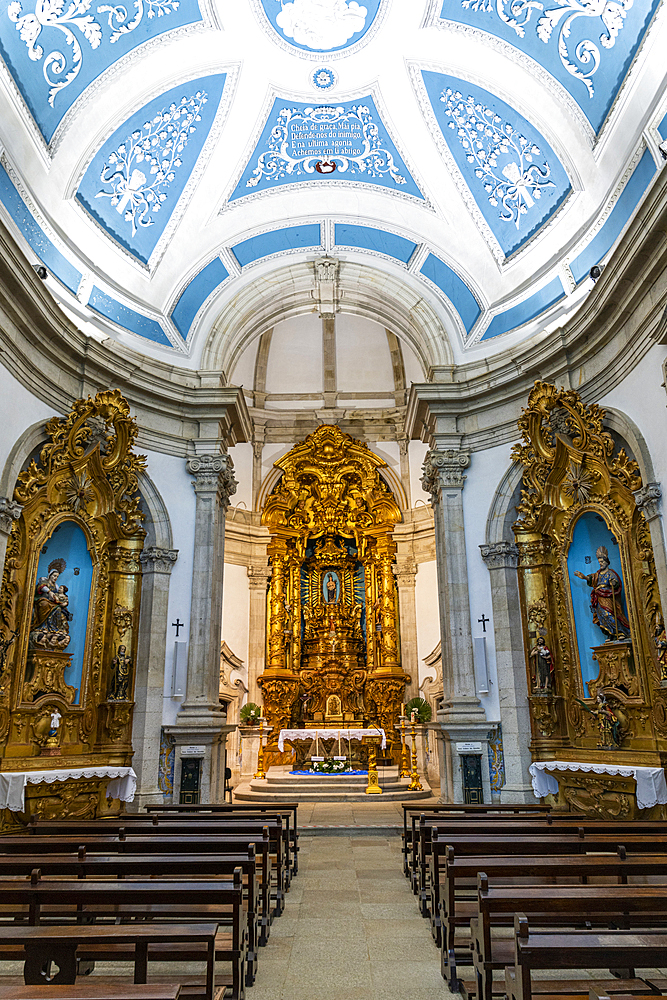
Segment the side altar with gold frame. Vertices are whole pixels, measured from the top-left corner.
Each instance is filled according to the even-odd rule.
[[[0,772],[75,771],[82,768],[103,771],[129,767],[132,761],[131,728],[141,583],[140,556],[145,539],[137,478],[146,460],[132,451],[138,431],[126,401],[117,389],[76,401],[67,417],[50,419],[46,424],[47,442],[19,476],[12,500],[22,508],[9,537],[0,600]],[[32,813],[43,818],[92,817],[109,810],[105,795],[108,775],[26,784],[24,818]],[[3,826],[15,825],[23,817],[4,809]]]
[[[632,776],[605,773],[605,768],[626,767],[664,768],[667,762],[667,647],[649,526],[632,495],[643,486],[638,465],[622,449],[617,452],[611,435],[603,429],[604,411],[597,405],[586,406],[577,392],[537,381],[519,423],[523,442],[515,447],[512,458],[523,466],[522,494],[514,530],[519,553],[518,574],[528,678],[533,760],[592,764],[598,773],[563,769],[550,772],[558,782],[558,806],[605,818],[631,818],[639,813]]]
[[[311,725],[350,728],[376,725],[385,731],[390,742],[386,754],[400,762],[400,743],[396,748],[395,731],[409,678],[401,668],[397,585],[393,571],[397,549],[392,530],[402,519],[400,508],[380,472],[386,464],[364,444],[341,432],[337,426],[322,425],[275,464],[284,473],[265,503],[261,518],[271,535],[268,551],[272,572],[268,589],[266,667],[257,680],[263,695],[265,717],[274,730],[267,748],[267,763],[290,763],[293,754],[278,752],[277,742],[279,731]]]

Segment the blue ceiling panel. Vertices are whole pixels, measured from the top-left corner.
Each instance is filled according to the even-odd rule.
[[[224,87],[226,73],[187,82],[162,94],[134,114],[107,139],[88,166],[76,196],[78,201],[110,236],[142,262],[147,263],[170,219],[200,154],[216,115]]]
[[[417,243],[392,233],[372,227],[341,223],[335,223],[335,246],[347,246],[365,249],[391,257],[405,264],[409,261],[417,246]]]
[[[337,106],[307,104],[276,99],[269,114],[258,143],[231,197],[230,202],[255,192],[271,190],[300,181],[314,181],[324,184],[340,181],[361,183],[378,186],[423,200],[423,195],[387,132],[371,96],[366,96],[357,101],[342,102]]]
[[[353,0],[338,0],[325,6],[315,0],[260,0],[261,7],[269,23],[282,40],[306,52],[331,52],[340,51],[354,45],[364,37],[374,22],[382,0],[363,0],[363,4]]]
[[[442,19],[468,25],[495,35],[529,55],[559,81],[582,109],[595,131],[600,129],[661,0],[610,0],[594,3],[573,0],[444,0],[440,15]]]
[[[165,346],[172,347],[171,343],[159,323],[155,320],[145,316],[119,302],[111,296],[94,286],[88,301],[88,305],[99,314],[128,331]]]
[[[203,20],[196,0],[136,0],[132,3],[100,4],[90,0],[57,0],[47,3],[37,0],[10,0],[0,15],[0,53],[46,141],[50,141],[67,111],[91,83],[124,55],[148,40],[176,28]]]
[[[222,263],[220,259],[216,257],[197,274],[189,283],[182,293],[171,313],[171,318],[182,337],[186,339],[195,316],[205,301],[218,286],[229,277],[229,273]]]
[[[488,340],[515,329],[531,320],[563,298],[565,293],[560,278],[556,277],[541,289],[520,303],[494,317],[481,340]]]
[[[452,269],[439,258],[430,253],[420,270],[420,273],[434,283],[449,300],[457,311],[460,317],[466,332],[470,332],[481,312],[480,306],[476,298],[467,285]]]
[[[535,127],[503,101],[486,90],[463,80],[429,71],[422,74],[432,108],[450,152],[481,213],[505,255],[511,255],[545,224],[571,190],[569,178],[553,149]]]
[[[309,248],[321,248],[321,229],[319,224],[306,224],[299,226],[289,227],[260,234],[239,243],[232,247],[232,251],[241,267],[245,266],[257,260],[281,252]]]

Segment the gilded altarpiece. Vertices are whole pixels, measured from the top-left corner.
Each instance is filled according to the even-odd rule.
[[[141,583],[140,555],[145,540],[137,478],[146,460],[132,451],[138,428],[121,393],[114,389],[77,401],[65,419],[53,418],[46,423],[47,442],[17,479],[13,500],[23,508],[8,542],[0,602],[0,771],[11,771],[126,766],[132,761],[131,731]],[[107,779],[97,778],[27,785],[25,813],[51,817],[91,817],[109,809],[103,794]],[[5,810],[4,825],[19,822],[22,817]]]
[[[514,531],[520,555],[518,570],[528,677],[533,759],[638,766],[663,767],[667,762],[667,649],[649,526],[632,495],[643,487],[638,465],[622,449],[617,452],[612,437],[603,427],[605,412],[595,404],[586,407],[577,392],[537,381],[519,421],[522,443],[514,447],[513,458],[523,466],[522,491]],[[607,774],[562,771],[553,773],[559,783],[559,805],[573,810],[607,818],[631,818],[637,811],[633,780]]]
[[[389,755],[398,760],[394,734],[409,677],[401,668],[397,586],[394,575],[396,547],[392,531],[401,518],[400,508],[379,472],[386,464],[367,447],[333,426],[323,425],[275,464],[284,473],[265,505],[261,519],[272,535],[268,550],[272,571],[268,590],[266,668],[257,680],[263,694],[265,716],[271,728],[268,762],[288,762],[292,756],[275,751],[279,729],[312,725],[338,727],[377,725],[386,731]]]

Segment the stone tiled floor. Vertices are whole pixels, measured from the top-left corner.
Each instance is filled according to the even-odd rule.
[[[382,801],[381,796],[374,796],[370,802],[366,801],[358,803],[300,803],[298,811],[299,827],[337,825],[366,826],[403,826],[403,811],[400,802]],[[434,798],[420,800],[420,804],[426,805],[438,801]]]

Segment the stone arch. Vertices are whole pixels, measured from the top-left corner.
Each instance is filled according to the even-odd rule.
[[[29,456],[48,440],[45,428],[46,421],[43,419],[27,427],[16,440],[9,453],[0,477],[0,496],[12,499],[17,478]]]
[[[605,406],[606,415],[604,421],[604,426],[614,434],[622,439],[622,443],[627,443],[627,450],[631,452],[630,457],[635,459],[639,466],[644,486],[655,481],[655,473],[652,458],[644,437],[642,433],[634,422],[624,412],[613,407]]]
[[[486,522],[485,539],[487,545],[494,545],[501,542],[508,542],[514,544],[514,536],[511,526],[516,517],[515,507],[520,497],[522,474],[522,470],[518,463],[512,463],[506,471],[497,487],[492,500]]]

